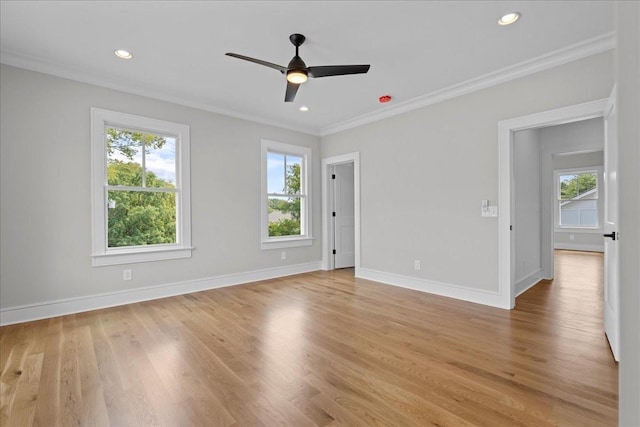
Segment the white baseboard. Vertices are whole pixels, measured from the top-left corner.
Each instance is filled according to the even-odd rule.
[[[516,297],[527,291],[529,289],[534,286],[542,280],[543,280],[543,273],[542,268],[538,270],[533,272],[523,278],[517,280],[515,285]]]
[[[321,270],[321,261],[300,264],[225,275],[147,287],[123,291],[58,300],[0,309],[0,326],[48,318],[145,301],[235,285]]]
[[[356,271],[356,277],[396,286],[466,301],[505,309],[509,309],[512,307],[505,307],[502,303],[502,298],[498,292],[483,290],[431,281],[423,279],[407,276],[364,268],[358,268]]]
[[[600,244],[589,244],[575,243],[555,242],[554,245],[554,249],[569,250],[583,251],[598,252],[604,252],[604,244],[598,245]]]

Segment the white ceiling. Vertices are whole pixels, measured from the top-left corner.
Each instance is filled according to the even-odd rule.
[[[0,5],[0,44],[1,62],[218,112],[317,134],[327,133],[347,122],[357,122],[358,118],[388,115],[439,91],[526,62],[520,69],[531,68],[531,60],[557,51],[572,52],[577,45],[586,53],[609,48],[613,26],[613,4],[609,1],[297,1],[218,1],[214,2],[124,1],[3,1]],[[295,103],[284,103],[285,79],[278,71],[225,56],[225,52],[234,52],[287,66],[295,51],[287,36],[298,31],[308,38],[299,51],[307,65],[372,64],[368,74],[311,79],[300,88]],[[522,13],[520,21],[509,27],[498,27],[497,18],[514,9]],[[134,58],[126,62],[112,55],[116,47],[133,51]],[[393,102],[378,104],[378,96],[392,94]],[[297,110],[303,104],[311,110],[303,114]]]

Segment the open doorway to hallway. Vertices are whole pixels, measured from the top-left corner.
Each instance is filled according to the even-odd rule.
[[[590,311],[603,337],[606,329],[605,286],[602,277],[604,243],[603,238],[605,219],[604,157],[605,122],[601,116],[564,124],[526,129],[513,133],[513,196],[512,200],[513,224],[513,283],[515,296],[521,295],[530,288],[539,286],[541,280],[547,283],[564,283],[569,279],[575,279],[585,283],[601,283],[589,288],[598,299],[599,310]],[[555,255],[560,253],[569,254],[582,254],[582,260],[589,256],[599,264],[598,268],[581,269],[564,266],[555,261]],[[561,299],[565,294],[560,292],[556,296]]]
[[[584,121],[595,118],[604,118],[603,144],[604,160],[603,174],[605,202],[602,237],[606,237],[604,244],[605,277],[604,282],[604,331],[610,343],[615,359],[618,360],[620,352],[620,307],[618,269],[618,204],[617,149],[618,144],[617,129],[617,94],[615,86],[608,98],[532,114],[498,122],[499,168],[499,203],[502,207],[502,215],[498,217],[499,253],[499,284],[500,296],[506,309],[515,307],[516,296],[537,283],[539,279],[532,277],[529,285],[519,290],[516,285],[517,245],[516,234],[513,230],[524,224],[516,220],[515,207],[518,192],[516,187],[518,182],[527,182],[516,176],[515,156],[516,136],[519,131],[535,131],[539,129]],[[551,200],[544,196],[538,207],[541,214],[538,224],[542,233],[540,237],[541,259],[540,277],[553,278],[553,237],[554,223],[552,214],[559,200]],[[539,190],[553,188],[553,184],[545,185],[542,179],[549,179],[549,175],[540,171]]]
[[[603,238],[604,208],[603,174],[604,156],[604,121],[601,117],[564,124],[516,131],[513,137],[513,170],[514,254],[513,261],[515,294],[519,295],[542,279],[552,279],[554,275],[554,249],[564,249],[602,252],[604,248]]]

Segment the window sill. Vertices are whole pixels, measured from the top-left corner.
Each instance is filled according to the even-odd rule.
[[[277,249],[293,247],[311,246],[314,239],[310,237],[297,237],[293,238],[289,238],[273,239],[266,241],[261,241],[261,250]]]
[[[192,247],[177,247],[162,247],[138,249],[116,250],[92,255],[92,265],[95,267],[144,262],[159,261],[166,260],[187,258],[191,258]]]
[[[598,234],[603,232],[603,229],[599,227],[594,228],[590,227],[588,228],[584,227],[557,227],[557,225],[554,229],[554,232],[578,233],[593,234]]]

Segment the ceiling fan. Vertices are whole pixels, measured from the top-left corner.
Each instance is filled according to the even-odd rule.
[[[305,63],[298,54],[299,47],[303,44],[306,38],[301,34],[292,34],[289,38],[291,42],[295,47],[295,56],[292,58],[287,67],[261,60],[234,53],[226,53],[226,55],[275,69],[286,75],[287,83],[285,97],[285,102],[291,102],[294,100],[300,84],[306,82],[308,77],[318,78],[323,77],[353,74],[363,74],[368,72],[370,65],[345,65],[319,66],[307,67]]]

